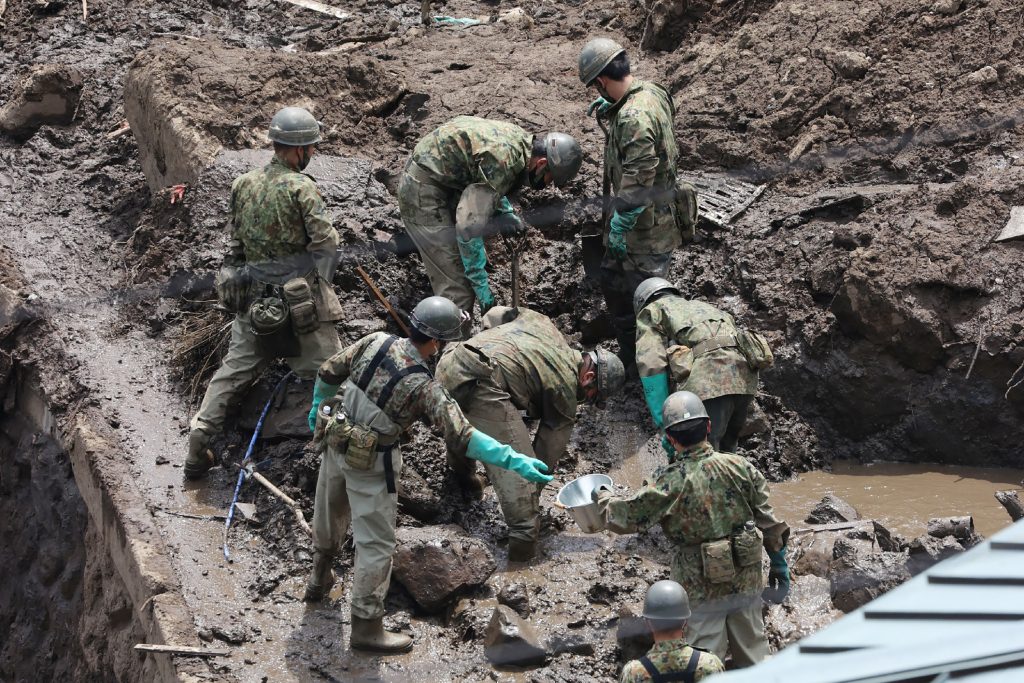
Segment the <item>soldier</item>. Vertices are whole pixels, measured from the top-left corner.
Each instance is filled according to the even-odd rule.
[[[580,401],[602,403],[621,388],[624,377],[621,362],[612,354],[601,349],[584,353],[572,349],[552,321],[542,314],[523,308],[493,307],[484,317],[485,330],[470,339],[447,350],[438,363],[437,378],[460,404],[472,425],[519,452],[538,457],[554,472],[571,435]],[[533,485],[494,466],[487,464],[486,469],[497,494],[509,532],[509,561],[517,562],[532,560],[536,554],[539,529],[539,498],[542,487]],[[475,481],[473,462],[458,458],[450,458],[453,469],[463,485],[482,491],[482,482]],[[540,422],[533,442],[519,411]]]
[[[639,659],[628,662],[623,669],[619,683],[660,683],[664,681],[681,681],[685,683],[695,683],[712,674],[725,671],[723,663],[715,654],[695,649],[688,644],[684,636],[687,620],[691,615],[688,596],[680,584],[670,579],[655,582],[648,590],[644,601],[643,616],[652,634],[655,644],[647,654]]]
[[[661,429],[662,406],[670,390],[684,390],[697,394],[703,402],[711,421],[710,443],[716,451],[735,452],[748,410],[758,387],[758,372],[752,369],[738,345],[738,331],[732,316],[704,302],[683,298],[679,289],[664,278],[649,278],[636,288],[633,304],[637,319],[636,342],[636,361],[648,406],[656,426]]]
[[[635,376],[634,345],[635,320],[631,307],[631,297],[637,285],[646,278],[666,275],[675,249],[682,243],[682,234],[677,224],[675,197],[678,152],[673,130],[674,106],[670,95],[663,86],[632,78],[628,55],[620,45],[610,39],[598,38],[587,43],[579,55],[579,77],[584,86],[595,86],[601,96],[589,106],[588,115],[596,112],[599,120],[607,122],[604,156],[605,202],[609,201],[608,192],[614,193],[614,200],[608,210],[610,218],[604,228],[605,255],[601,263],[600,283],[620,347],[620,356],[630,376]]]
[[[768,488],[764,476],[742,456],[716,452],[708,442],[709,418],[698,396],[685,390],[668,396],[662,411],[667,438],[675,452],[668,465],[658,469],[639,491],[627,497],[617,497],[605,486],[593,492],[609,530],[619,533],[634,533],[659,523],[668,539],[675,547],[669,576],[685,588],[694,610],[687,627],[692,646],[712,652],[723,660],[729,651],[736,666],[743,667],[760,661],[768,654],[760,598],[765,585],[762,570],[762,546],[767,550],[770,560],[768,599],[781,603],[789,591],[789,572],[785,554],[790,527],[776,519],[768,500]]]
[[[403,465],[398,439],[415,420],[423,420],[442,430],[448,450],[509,470],[533,482],[543,483],[551,480],[544,462],[518,453],[472,427],[448,392],[431,376],[425,361],[440,352],[446,342],[459,339],[465,316],[450,300],[432,295],[419,303],[412,312],[410,339],[400,339],[382,332],[371,334],[329,358],[320,369],[315,385],[309,420],[318,442],[324,445],[314,504],[313,539],[315,550],[313,570],[303,599],[316,602],[328,594],[335,580],[331,562],[341,546],[351,520],[356,552],[352,586],[350,647],[387,653],[406,651],[412,647],[411,637],[383,630],[384,601],[390,582],[397,510],[396,481]]]
[[[447,297],[464,310],[471,311],[475,297],[483,314],[495,303],[485,270],[486,253],[482,236],[497,229],[507,233],[520,233],[526,230],[507,197],[524,184],[538,190],[552,183],[561,188],[576,175],[582,163],[582,150],[571,136],[560,133],[534,135],[511,123],[466,116],[460,116],[434,130],[416,145],[399,184],[398,199],[402,219],[420,254],[434,294]],[[468,338],[470,326],[464,325],[464,338]]]
[[[227,354],[208,386],[199,411],[192,420],[184,475],[190,479],[201,478],[214,463],[214,455],[207,449],[211,438],[221,430],[228,408],[276,357],[283,357],[298,376],[310,380],[321,364],[342,346],[333,322],[342,319],[342,307],[331,285],[337,262],[336,252],[339,240],[313,178],[303,173],[321,139],[319,123],[307,110],[289,106],[274,114],[268,136],[274,144],[274,158],[264,167],[239,176],[232,185],[230,204],[231,242],[216,285],[223,305],[235,313]],[[264,323],[277,326],[280,334],[257,338],[252,325]],[[303,304],[291,306],[292,318],[280,301],[296,294]],[[255,321],[250,315],[250,306],[254,304]]]

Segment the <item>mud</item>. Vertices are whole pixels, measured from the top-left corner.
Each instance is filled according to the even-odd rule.
[[[684,168],[721,170],[767,187],[761,198],[727,230],[703,230],[700,241],[677,255],[671,274],[689,293],[712,301],[770,337],[779,360],[764,381],[742,450],[776,481],[842,457],[1024,467],[1018,445],[1024,390],[1005,395],[1007,378],[1024,358],[1019,242],[989,244],[1023,194],[1024,152],[1018,125],[1024,74],[1011,58],[1021,50],[1020,9],[1007,0],[972,0],[950,15],[913,0],[878,3],[693,3],[682,18],[666,10],[649,18],[640,3],[523,3],[527,21],[423,29],[415,3],[351,3],[352,18],[339,21],[279,2],[185,0],[177,3],[91,4],[87,23],[75,3],[15,3],[5,8],[0,95],[6,102],[35,64],[73,64],[85,81],[70,125],[43,125],[26,142],[0,138],[0,212],[8,231],[0,277],[42,311],[12,355],[39,374],[53,418],[64,427],[83,412],[96,418],[115,447],[93,457],[117,505],[173,572],[157,582],[160,598],[179,597],[189,618],[178,642],[230,644],[236,654],[221,661],[176,660],[177,667],[201,679],[612,680],[619,665],[614,633],[622,607],[636,609],[649,582],[666,576],[669,547],[657,531],[633,537],[584,536],[551,504],[556,483],[546,490],[544,559],[526,568],[507,568],[504,526],[492,494],[475,504],[460,498],[444,470],[440,440],[418,427],[409,445],[400,524],[457,523],[491,547],[499,569],[486,585],[437,618],[424,616],[397,584],[389,597],[390,623],[416,632],[414,653],[382,661],[348,651],[346,595],[318,610],[298,603],[310,550],[285,508],[249,487],[241,499],[256,503],[263,525],[239,523],[229,537],[233,563],[221,557],[222,513],[249,433],[237,424],[216,444],[229,462],[200,487],[180,484],[189,380],[202,375],[202,364],[171,367],[168,360],[190,314],[208,311],[211,279],[226,240],[224,213],[229,180],[267,152],[234,151],[260,140],[268,114],[298,93],[321,105],[332,134],[313,166],[348,250],[335,280],[347,312],[340,329],[349,342],[374,329],[395,329],[352,271],[361,263],[403,311],[428,290],[416,257],[399,260],[366,244],[390,239],[401,225],[388,189],[419,136],[456,114],[506,118],[535,131],[560,128],[578,136],[587,154],[582,174],[567,190],[523,197],[533,229],[523,265],[524,303],[550,314],[573,341],[589,344],[609,335],[598,291],[584,277],[575,235],[598,221],[601,132],[582,115],[589,98],[575,78],[576,53],[594,29],[626,41],[637,73],[673,89]],[[555,482],[610,470],[618,483],[636,485],[660,460],[638,389],[613,402],[606,413],[585,409]],[[106,676],[154,677],[134,667],[129,641],[151,637],[134,631],[112,574],[86,558],[82,572],[110,594],[82,589],[54,605],[80,624],[69,630],[24,626],[49,649],[72,648],[79,637]],[[502,587],[522,583],[541,639],[579,637],[593,646],[560,651],[542,670],[496,673],[483,656],[483,636]],[[143,127],[122,133],[134,93],[152,93],[147,126],[177,111],[207,150],[164,179]],[[259,445],[263,471],[310,512],[317,462],[301,441],[278,435]],[[772,643],[781,646],[833,619],[824,585],[807,576],[792,605],[769,610]],[[109,537],[80,525],[59,546],[73,568]],[[489,244],[496,295],[507,302],[511,285],[502,245]],[[495,15],[494,5],[458,0],[433,9],[451,16]],[[38,486],[74,498],[55,469]],[[189,181],[182,204],[158,187],[170,181]],[[58,659],[53,674],[82,679],[92,675]],[[250,400],[261,406],[275,377],[271,372]],[[822,208],[822,190],[856,196]],[[137,585],[128,597],[137,613],[147,599]],[[25,515],[27,501],[3,499]],[[201,171],[194,160],[220,159]],[[337,569],[352,565],[348,548]]]

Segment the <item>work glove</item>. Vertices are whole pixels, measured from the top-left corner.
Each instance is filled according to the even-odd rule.
[[[480,430],[474,429],[471,435],[466,454],[469,457],[516,473],[529,481],[542,484],[551,481],[553,477],[544,473],[548,471],[548,466],[541,460],[520,454],[507,445],[500,443]]]
[[[510,201],[507,196],[503,196],[498,202],[492,222],[495,230],[501,234],[511,237],[518,237],[526,233],[526,227],[519,215],[516,213]]]
[[[315,432],[316,419],[319,409],[323,401],[335,395],[338,390],[340,385],[332,385],[325,382],[318,376],[315,381],[312,402],[312,406],[308,416],[308,425],[311,432]]]
[[[599,97],[589,104],[587,112],[588,117],[594,116],[595,110],[598,115],[603,115],[611,108],[612,103],[602,97]]]
[[[662,407],[669,394],[669,382],[667,372],[663,372],[653,376],[640,378],[643,389],[646,402],[653,419],[653,421],[657,429],[661,430],[663,421],[662,418]]]
[[[786,558],[786,547],[784,547],[777,551],[767,551],[770,559],[770,567],[767,586],[764,590],[762,596],[765,601],[780,604],[784,602],[790,590],[790,576],[788,564]]]
[[[610,232],[608,237],[607,246],[610,253],[615,260],[624,260],[627,255],[627,251],[625,238],[627,233],[633,230],[640,215],[646,208],[642,206],[624,211],[615,210],[610,222]]]
[[[591,493],[591,500],[595,503],[599,502],[602,498],[610,496],[614,494],[613,490],[608,486],[603,484],[594,488]]]
[[[487,274],[485,270],[486,258],[486,252],[482,238],[477,237],[466,240],[456,238],[465,273],[470,282],[480,307],[481,315],[495,305],[495,299],[490,289]]]

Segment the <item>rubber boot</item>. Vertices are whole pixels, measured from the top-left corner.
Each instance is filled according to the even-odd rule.
[[[184,466],[184,475],[186,479],[193,480],[203,477],[216,462],[213,453],[209,450],[208,445],[212,437],[204,431],[199,429],[194,429],[189,432],[188,445],[188,454]]]
[[[336,576],[333,570],[333,554],[317,549],[314,554],[312,572],[306,584],[303,602],[319,602],[328,596],[336,581]]]
[[[508,560],[511,562],[527,562],[536,558],[537,554],[537,539],[526,540],[514,538],[510,538],[508,546]]]
[[[412,649],[412,638],[406,634],[384,631],[382,618],[372,619],[363,619],[352,615],[350,643],[352,649],[356,649],[386,654],[394,654],[406,652]]]

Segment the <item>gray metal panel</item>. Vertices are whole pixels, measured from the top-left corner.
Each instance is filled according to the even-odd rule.
[[[957,558],[958,562],[942,562],[928,572],[929,582],[933,584],[940,583],[1018,585],[1024,585],[1024,552],[1017,550],[996,549],[986,553],[975,554],[969,553]]]
[[[1009,527],[1001,531],[992,537],[990,541],[993,548],[1000,549],[1009,549],[1024,550],[1024,525],[1020,521]]]
[[[840,620],[830,627],[801,640],[795,648],[804,653],[824,653],[869,648],[884,648],[898,642],[902,646],[940,641],[949,638],[967,636],[989,625],[1000,625],[1004,628],[1024,628],[1024,620],[1018,625],[1008,625],[1001,620],[991,621],[943,619],[872,619],[868,622],[861,610]]]
[[[1024,619],[1024,587],[983,585],[968,586],[943,584],[930,584],[925,581],[913,580],[896,590],[878,598],[862,608],[867,619],[880,618],[916,618],[920,617],[943,618],[982,618]]]

